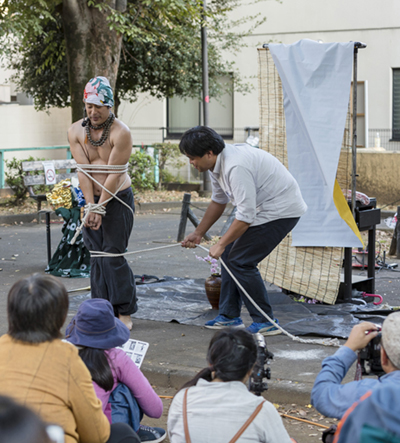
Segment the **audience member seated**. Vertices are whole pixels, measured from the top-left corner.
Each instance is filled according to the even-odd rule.
[[[15,283],[8,294],[7,306],[8,318],[8,333],[0,338],[0,394],[9,396],[20,403],[32,408],[45,422],[57,424],[64,429],[66,443],[116,443],[122,441],[126,443],[136,443],[140,440],[130,427],[122,423],[118,426],[110,425],[102,410],[102,405],[93,388],[90,373],[80,358],[75,347],[60,340],[61,335],[60,330],[66,318],[68,310],[68,296],[65,288],[55,277],[36,274]]]
[[[46,425],[33,411],[26,407],[18,404],[8,397],[0,396],[0,443],[52,443],[46,431]]]
[[[322,368],[315,381],[311,396],[311,403],[320,413],[328,417],[341,419],[345,412],[368,391],[377,389],[384,385],[400,387],[400,311],[389,315],[383,323],[381,345],[381,365],[386,374],[378,379],[370,378],[350,382],[342,385],[341,383],[351,366],[357,359],[357,352],[365,347],[378,333],[376,325],[368,322],[360,323],[353,328],[346,343],[332,356],[325,358],[322,364]]]
[[[113,307],[110,302],[104,299],[88,299],[81,304],[77,313],[67,328],[66,333],[66,339],[79,348],[79,354],[91,373],[96,394],[102,403],[104,412],[111,423],[121,422],[128,423],[138,434],[142,441],[156,443],[165,439],[166,433],[164,429],[139,425],[144,413],[151,418],[158,418],[162,415],[163,409],[162,402],[144,375],[128,355],[121,349],[115,348],[127,342],[130,335],[129,329],[118,319],[114,316]]]
[[[275,407],[269,402],[249,392],[246,385],[257,358],[257,347],[253,335],[242,329],[224,329],[216,333],[210,343],[207,356],[209,366],[201,371],[194,379],[186,384],[175,396],[170,408],[168,418],[168,432],[171,443],[202,443],[206,442],[225,443],[236,441],[243,430],[243,438],[239,441],[253,442],[288,443],[292,441],[289,436]]]
[[[335,436],[334,443],[400,443],[400,387],[392,384],[383,384],[378,388],[368,392],[345,413],[342,419],[339,423]]]

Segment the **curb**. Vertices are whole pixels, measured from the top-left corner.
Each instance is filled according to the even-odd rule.
[[[182,201],[172,201],[170,202],[164,202],[142,203],[135,203],[136,212],[139,213],[149,211],[162,211],[166,209],[182,208]],[[38,220],[38,212],[33,212],[35,213],[6,215],[0,216],[0,224],[11,224],[32,223],[35,219]],[[209,202],[194,202],[194,206],[204,209],[208,207]],[[53,211],[50,216],[51,220],[61,220]],[[43,224],[44,222],[45,216],[42,213],[40,217]],[[230,203],[226,206],[229,211],[232,207],[232,205]]]
[[[268,390],[264,392],[263,396],[267,398],[270,402],[277,403],[283,403],[310,404],[311,392],[313,385],[310,383],[300,383],[287,380],[268,380]],[[177,368],[171,368],[165,369],[157,368],[144,364],[141,369],[143,373],[152,385],[156,387],[180,389],[183,385],[194,377],[199,371]]]
[[[145,203],[135,202],[135,209],[138,213],[151,210],[158,211],[162,211],[163,209],[182,208],[182,201],[172,201],[170,202],[159,202]],[[210,202],[194,202],[193,204],[198,207],[203,208],[207,208]]]

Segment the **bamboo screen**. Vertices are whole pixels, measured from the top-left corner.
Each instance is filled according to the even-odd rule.
[[[291,247],[291,234],[289,234],[273,252],[259,264],[260,272],[264,279],[288,291],[331,304],[335,304],[339,290],[341,269],[343,260],[344,248],[316,247]],[[268,151],[288,167],[285,117],[283,103],[283,92],[280,78],[268,49],[258,49],[260,125],[260,148]],[[350,189],[350,178],[351,164],[350,107],[347,117],[337,175],[338,181],[342,189]]]

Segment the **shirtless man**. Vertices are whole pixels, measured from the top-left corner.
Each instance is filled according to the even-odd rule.
[[[128,163],[132,148],[132,140],[129,128],[122,122],[115,118],[111,110],[113,106],[113,92],[108,80],[104,77],[95,77],[87,83],[84,93],[84,100],[87,117],[76,122],[69,128],[68,137],[72,154],[78,165],[124,165]],[[86,204],[104,204],[105,214],[90,212],[86,219],[83,234],[85,246],[92,251],[102,251],[110,253],[125,253],[130,235],[133,226],[134,201],[130,178],[126,172],[118,173],[106,173],[90,172],[91,177],[105,187],[110,193],[105,190],[83,172],[78,172],[80,186],[85,198]],[[115,315],[131,329],[132,325],[130,315],[137,311],[137,301],[134,275],[125,258],[118,257],[91,258],[91,298],[105,298],[113,304]],[[114,198],[107,202],[117,191],[117,197],[126,204]]]

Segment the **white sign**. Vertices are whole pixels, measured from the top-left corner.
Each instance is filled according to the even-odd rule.
[[[129,339],[126,343],[117,348],[124,350],[127,354],[137,366],[139,369],[143,361],[149,345],[148,343],[140,341],[133,339]]]
[[[44,171],[46,183],[46,185],[54,185],[57,183],[56,180],[56,173],[53,161],[44,161],[42,163],[44,167]]]

